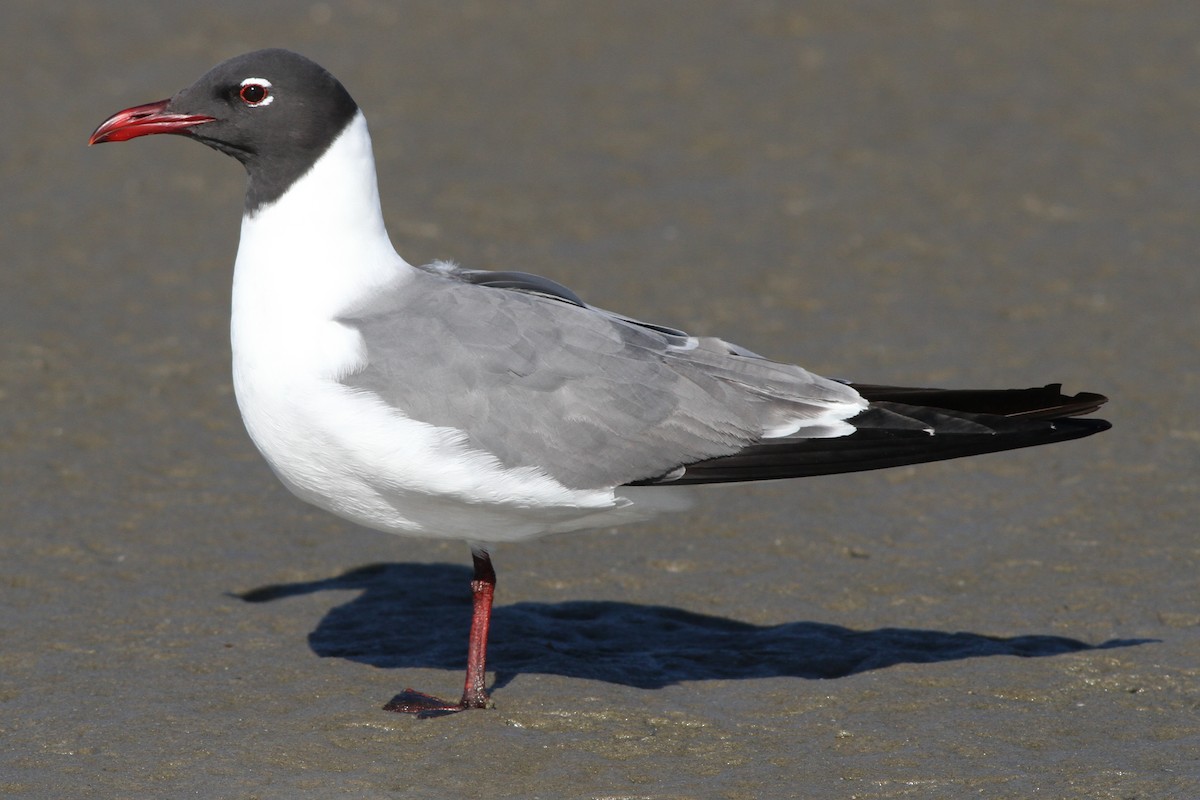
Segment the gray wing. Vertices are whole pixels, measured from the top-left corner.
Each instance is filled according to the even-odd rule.
[[[415,420],[465,431],[471,445],[495,455],[505,466],[536,466],[571,488],[606,488],[659,477],[687,464],[731,454],[770,435],[840,435],[840,421],[866,406],[854,389],[794,367],[756,358],[718,339],[695,338],[669,328],[649,325],[586,306],[573,295],[554,292],[558,285],[541,278],[529,291],[522,291],[520,273],[503,273],[507,288],[488,287],[486,279],[468,282],[446,266],[417,273],[401,292],[342,322],[359,330],[367,347],[367,366],[341,379],[345,385],[376,395]]]

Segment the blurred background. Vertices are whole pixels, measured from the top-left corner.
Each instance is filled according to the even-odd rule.
[[[35,3],[16,0],[2,11],[0,159],[0,794],[15,797],[913,797],[1191,797],[1200,783],[1198,560],[1200,308],[1200,9],[1174,2],[661,2]],[[347,525],[296,501],[277,483],[242,431],[229,380],[228,302],[245,179],[238,164],[175,136],[87,149],[87,134],[114,110],[169,96],[224,58],[264,46],[288,46],[330,68],[357,99],[372,127],[386,219],[398,250],[412,263],[448,258],[469,267],[526,270],[559,280],[596,305],[731,340],[824,374],[870,382],[954,386],[1034,386],[1053,381],[1109,395],[1110,433],[1059,446],[891,471],[703,492],[694,511],[648,524],[497,548],[496,710],[422,722],[379,710],[405,686],[451,695],[458,687],[469,615],[465,545],[393,538]]]

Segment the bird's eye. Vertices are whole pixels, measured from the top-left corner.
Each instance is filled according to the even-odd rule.
[[[242,82],[237,95],[247,106],[256,107],[267,105],[274,99],[270,92],[271,84],[266,80],[254,78],[249,78]]]
[[[243,101],[250,105],[258,105],[267,97],[268,93],[265,87],[257,84],[251,84],[241,87],[239,94]]]

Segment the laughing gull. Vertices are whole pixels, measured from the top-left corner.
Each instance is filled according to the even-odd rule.
[[[248,172],[248,187],[233,280],[231,336],[236,399],[250,437],[284,485],[303,500],[361,525],[391,533],[464,540],[472,547],[474,601],[464,695],[454,703],[408,689],[387,706],[391,710],[428,715],[490,705],[485,685],[485,655],[495,580],[488,545],[638,520],[673,506],[671,486],[814,476],[920,463],[1080,438],[1109,428],[1103,419],[1075,419],[1106,402],[1099,394],[1062,395],[1058,384],[1018,390],[949,390],[868,385],[830,380],[713,337],[701,337],[594,308],[557,282],[525,273],[469,270],[444,262],[414,268],[396,253],[385,231],[367,122],[346,88],[325,69],[292,51],[268,48],[226,60],[172,98],[119,111],[94,130],[89,145],[165,133],[185,135],[239,160]]]

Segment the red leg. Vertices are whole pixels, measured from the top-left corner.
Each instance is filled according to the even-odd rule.
[[[473,609],[464,692],[460,702],[452,703],[408,688],[385,706],[384,710],[428,716],[435,716],[470,709],[488,708],[490,702],[486,687],[486,650],[496,578],[489,554],[481,549],[472,549],[474,572],[472,581]]]
[[[485,688],[486,672],[486,655],[496,577],[489,555],[485,550],[473,550],[474,576],[471,584],[473,599],[473,612],[469,643],[467,669],[461,707],[466,708],[486,708],[489,704],[489,697]]]

